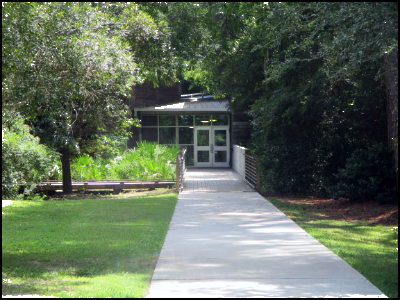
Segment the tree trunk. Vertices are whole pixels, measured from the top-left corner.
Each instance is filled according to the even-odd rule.
[[[72,181],[70,167],[70,151],[67,149],[63,149],[61,152],[62,156],[61,157],[63,173],[63,193],[66,194],[71,194],[72,192]]]
[[[386,79],[387,105],[388,132],[388,148],[393,151],[393,155],[392,160],[394,165],[396,169],[396,181],[398,187],[398,143],[394,141],[398,138],[398,52],[397,50],[388,55],[385,56]]]

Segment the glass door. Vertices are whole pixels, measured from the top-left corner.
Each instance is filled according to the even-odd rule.
[[[228,128],[213,128],[212,131],[213,135],[211,149],[212,147],[213,159],[213,167],[229,167],[229,132]]]
[[[211,131],[210,127],[199,127],[201,128],[196,128],[195,133],[195,167],[212,167],[211,143]]]

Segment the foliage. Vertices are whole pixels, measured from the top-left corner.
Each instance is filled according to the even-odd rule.
[[[127,150],[111,158],[107,158],[103,159],[99,157],[96,158],[88,155],[80,155],[72,161],[71,166],[72,179],[77,180],[90,180],[113,179],[158,179],[175,178],[176,168],[175,161],[180,149],[178,146],[171,146],[161,145],[145,141],[138,143],[136,148]],[[58,177],[53,179],[62,179],[60,172]]]
[[[142,40],[154,35],[156,31],[149,16],[138,10],[134,4],[93,5],[89,3],[3,3],[2,17],[3,21],[3,107],[17,107],[32,128],[33,134],[41,138],[41,142],[52,147],[62,154],[64,176],[64,185],[68,185],[69,158],[80,153],[97,153],[104,145],[103,131],[118,137],[127,137],[127,130],[135,123],[129,118],[130,112],[125,102],[129,94],[129,90],[134,82],[143,82],[145,70],[138,72],[138,65],[134,62],[130,44],[132,36]]]
[[[316,194],[328,197],[330,187],[336,184],[336,178],[332,175],[345,166],[346,160],[357,148],[367,148],[377,143],[385,143],[387,135],[385,99],[384,55],[398,48],[398,3],[392,3],[250,3],[237,2],[233,3],[200,3],[198,11],[204,17],[194,20],[192,26],[203,36],[193,57],[187,57],[186,78],[193,78],[195,83],[206,86],[207,90],[217,96],[232,96],[232,107],[234,111],[248,111],[253,118],[252,150],[260,156],[265,188],[278,192],[298,194]]]
[[[207,91],[218,97],[233,96],[232,105],[234,109],[239,110],[248,109],[249,105],[258,97],[263,89],[262,82],[264,78],[264,55],[259,45],[265,42],[264,34],[255,21],[258,16],[266,14],[266,7],[264,3],[244,2],[235,2],[229,3],[217,2],[200,4],[206,11],[199,26],[203,28],[203,38],[195,58],[187,61],[188,66],[185,72],[185,78],[194,78],[194,83],[206,87]]]
[[[321,71],[321,64],[315,64],[311,65],[303,62],[297,64],[283,74],[278,82],[274,83],[273,87],[255,102],[251,111],[254,129],[252,144],[255,153],[259,155],[266,185],[273,191],[296,194],[315,194],[327,197],[329,188],[337,182],[333,175],[339,168],[343,168],[348,157],[358,148],[366,148],[371,146],[375,143],[382,143],[386,141],[387,133],[385,117],[386,111],[384,86],[375,82],[372,75],[378,67],[364,66],[361,73],[355,75],[358,84],[350,84],[346,82],[331,84],[328,79]]]
[[[30,134],[28,126],[23,124],[23,119],[16,112],[5,111],[2,115],[2,199],[10,199],[15,197],[18,192],[19,187],[19,183],[26,183],[24,194],[29,195],[35,188],[38,182],[51,176],[56,165],[56,161],[59,157],[59,155],[44,145],[39,144],[39,139]]]
[[[140,10],[145,12],[152,16],[157,25],[157,36],[150,38],[145,48],[140,40],[136,39],[131,43],[136,55],[143,65],[142,68],[146,70],[150,70],[149,75],[154,79],[158,78],[162,80],[166,83],[171,83],[181,76],[185,69],[189,60],[197,60],[200,49],[204,42],[204,38],[207,33],[203,22],[207,9],[200,4],[191,2],[142,2],[138,4]],[[141,57],[147,58],[142,60]]]
[[[338,182],[332,189],[334,198],[346,198],[352,201],[359,201],[367,199],[375,199],[379,202],[397,201],[396,181],[395,170],[391,161],[391,153],[382,145],[376,145],[367,149],[358,149],[352,153],[351,157],[347,159],[346,165],[344,169],[340,169],[335,176]]]

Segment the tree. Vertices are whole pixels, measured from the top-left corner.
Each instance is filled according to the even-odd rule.
[[[254,131],[252,150],[261,156],[267,185],[280,192],[326,194],[335,179],[332,175],[345,165],[346,160],[357,149],[365,149],[385,141],[387,135],[385,106],[384,55],[398,49],[398,3],[370,3],[214,3],[208,4],[207,16],[204,20],[208,32],[199,59],[193,62],[193,69],[187,73],[204,85],[215,95],[233,95],[232,106],[233,110],[246,110],[252,114]]]
[[[128,40],[132,34],[132,28],[141,33],[138,39],[155,35],[155,26],[147,15],[137,10],[135,5],[127,4],[111,7],[77,3],[3,3],[2,17],[3,25],[3,61],[2,100],[4,108],[17,107],[32,127],[32,132],[41,138],[41,142],[62,153],[63,177],[63,188],[65,193],[72,192],[70,165],[71,157],[81,152],[93,151],[102,141],[101,130],[118,135],[126,135],[126,129],[132,125],[129,115],[129,110],[123,101],[128,97],[131,84],[144,80],[143,71],[139,72],[135,63]],[[115,15],[123,11],[119,18]]]

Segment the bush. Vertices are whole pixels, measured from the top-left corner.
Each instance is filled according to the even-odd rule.
[[[2,132],[2,199],[9,199],[15,197],[18,192],[19,182],[23,182],[27,183],[24,194],[29,195],[35,188],[37,183],[52,176],[58,155],[58,154],[47,147],[43,145],[39,144],[39,139],[34,137],[29,133],[29,129],[27,125],[23,124],[23,120],[18,114],[7,112],[3,113]]]
[[[120,155],[114,157],[110,157],[110,153],[107,154],[109,158],[105,159],[98,158],[94,159],[88,155],[82,155],[73,160],[71,164],[71,174],[73,180],[87,180],[116,179],[147,179],[174,178],[176,171],[175,159],[181,149],[174,145],[168,146],[144,141],[139,143],[137,148],[129,149]]]
[[[345,198],[354,201],[359,201],[371,199],[375,199],[379,202],[387,202],[396,201],[397,197],[396,178],[395,169],[391,161],[391,153],[381,144],[369,148],[368,150],[362,149],[356,150],[347,161],[345,168],[340,170],[334,175],[338,182],[331,190],[331,194],[334,199]]]

